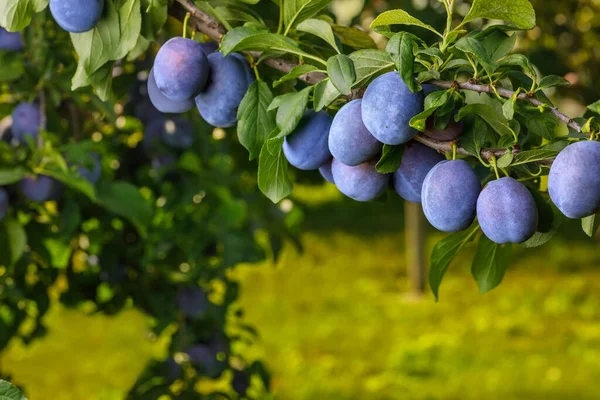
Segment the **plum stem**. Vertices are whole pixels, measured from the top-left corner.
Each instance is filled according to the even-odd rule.
[[[183,24],[183,32],[182,37],[185,38],[186,38],[187,32],[188,22],[191,16],[191,12],[187,12],[184,19]]]
[[[496,178],[496,179],[500,179],[500,178],[499,174],[496,160],[496,156],[492,156],[490,159],[490,163],[494,171]]]

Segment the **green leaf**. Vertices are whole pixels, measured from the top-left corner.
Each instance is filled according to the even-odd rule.
[[[283,0],[283,18],[284,24],[287,32],[295,25],[299,24],[303,21],[316,15],[329,4],[332,0]]]
[[[166,22],[168,15],[168,0],[142,0],[141,4],[142,10],[145,10],[142,20],[142,33],[149,42],[157,39],[157,35]]]
[[[497,19],[511,22],[521,29],[530,29],[534,27],[536,23],[535,16],[535,12],[532,6],[528,0],[474,0],[470,10],[460,25],[463,25],[476,19],[482,18],[489,19]]]
[[[476,281],[481,294],[485,293],[495,288],[500,284],[509,265],[512,251],[512,244],[500,245],[493,242],[484,235],[482,235],[479,241],[478,247],[472,265],[471,270],[472,274]]]
[[[27,245],[27,236],[25,231],[19,221],[9,216],[5,216],[4,218],[0,223],[0,265],[7,266],[13,265],[20,259],[24,252]]]
[[[4,186],[12,184],[18,182],[26,176],[27,171],[23,167],[19,166],[13,167],[0,167],[0,186]]]
[[[429,117],[439,108],[445,105],[449,101],[451,97],[450,92],[451,94],[452,89],[443,91],[442,90],[433,92],[428,95],[425,99],[424,111],[416,115],[410,120],[409,125],[420,132],[424,132],[426,128],[426,122]]]
[[[462,38],[455,43],[454,47],[459,50],[472,55],[476,60],[485,70],[491,76],[497,68],[497,65],[492,60],[486,49],[481,42],[476,39],[472,37],[467,36]]]
[[[351,58],[343,54],[338,54],[328,59],[327,64],[327,71],[330,79],[333,84],[340,93],[347,95],[351,94],[351,89],[356,79],[356,74],[354,64]]]
[[[25,72],[25,67],[23,54],[19,52],[14,52],[4,51],[0,50],[0,82],[11,82],[16,80],[22,76]]]
[[[254,27],[250,26],[244,26],[240,27],[237,27],[231,30],[224,35],[221,41],[221,50],[223,54],[227,54],[241,41],[245,39],[262,33],[266,33],[266,30],[260,30]]]
[[[118,45],[114,53],[111,58],[112,60],[124,58],[136,45],[140,36],[142,24],[142,17],[140,7],[140,0],[126,0],[120,8],[119,13],[120,37]]]
[[[96,193],[95,188],[92,183],[85,179],[75,172],[70,169],[65,169],[57,164],[52,163],[50,164],[46,164],[40,172],[40,174],[52,177],[63,183],[72,189],[77,191],[83,194],[93,201],[96,201]]]
[[[314,86],[313,103],[313,107],[315,111],[320,111],[329,105],[342,94],[338,91],[329,78],[327,78]]]
[[[537,86],[537,90],[554,87],[565,87],[571,85],[569,81],[564,78],[560,76],[554,75],[549,75],[542,78]]]
[[[132,222],[142,237],[146,237],[148,227],[151,222],[153,214],[152,208],[140,192],[137,187],[127,182],[119,181],[105,182],[98,186],[97,193],[99,203],[109,211],[115,214],[125,218]]]
[[[413,51],[415,44],[419,39],[415,36],[406,32],[400,32],[392,37],[388,43],[386,49],[394,63],[402,79],[412,92],[417,92],[421,90],[421,85],[414,80],[414,58]]]
[[[280,131],[276,138],[281,138],[292,133],[300,121],[307,107],[308,101],[310,94],[313,89],[313,86],[308,86],[299,92],[295,93],[291,96],[287,97],[280,105],[277,110],[276,119],[276,124]]]
[[[533,66],[527,57],[521,54],[510,54],[498,62],[499,67],[507,67],[516,66],[521,68],[525,73],[531,77],[536,78],[537,76],[536,72]]]
[[[284,138],[268,139],[263,146],[259,157],[258,178],[258,184],[259,188],[273,203],[277,203],[281,200],[289,195],[292,191],[292,183],[288,175],[288,171],[289,165],[283,154],[282,146]]]
[[[275,127],[275,113],[267,111],[269,104],[273,101],[273,96],[267,84],[262,81],[255,81],[250,87],[241,102],[238,111],[238,122],[237,129],[239,141],[248,151],[251,160],[259,156],[262,146]]]
[[[597,113],[595,114],[600,114],[600,100],[597,101],[587,106],[587,108],[593,112]]]
[[[496,165],[500,168],[505,168],[511,165],[512,161],[513,161],[514,157],[513,153],[511,151],[507,151],[505,154],[498,159]]]
[[[514,116],[515,106],[516,103],[518,98],[519,93],[518,89],[510,98],[506,100],[506,101],[503,105],[503,113],[504,117],[508,120],[512,120]]]
[[[0,26],[4,27],[11,32],[20,31],[27,27],[31,22],[34,13],[39,12],[46,8],[48,4],[48,0],[2,0],[0,3]]]
[[[581,220],[582,224],[582,228],[584,232],[585,232],[587,236],[592,237],[596,234],[600,225],[600,214],[596,214],[586,217]]]
[[[215,7],[214,9],[221,19],[225,20],[229,22],[233,22],[250,23],[256,25],[264,25],[263,21],[250,13],[240,8],[235,8],[230,3],[229,7],[223,6]]]
[[[318,70],[318,68],[312,65],[308,64],[301,64],[296,66],[288,73],[273,83],[273,87],[276,87],[285,82],[294,79],[298,78],[303,75],[309,73],[313,71]]]
[[[460,109],[456,117],[456,122],[462,119],[467,115],[472,114],[480,117],[497,132],[501,135],[514,135],[514,132],[502,115],[497,113],[492,107],[485,104],[469,104]]]
[[[558,151],[552,150],[543,149],[543,150],[537,149],[539,150],[532,150],[524,151],[515,155],[514,159],[511,165],[513,166],[542,161],[552,159],[558,155]]]
[[[516,109],[517,114],[515,117],[519,122],[522,125],[527,129],[528,133],[542,137],[549,140],[553,140],[556,136],[556,128],[558,123],[555,117],[549,113],[542,113],[536,108],[524,105],[522,106],[517,106]]]
[[[469,230],[453,233],[436,243],[433,249],[430,260],[429,279],[430,286],[436,300],[436,302],[439,298],[439,288],[446,272],[451,262],[465,245],[473,240],[474,236],[479,231],[479,225]]]
[[[493,139],[493,135],[490,131],[489,126],[480,118],[474,118],[472,126],[465,125],[467,126],[463,133],[459,138],[459,146],[466,150],[470,154],[481,159],[481,148]]]
[[[0,380],[0,399],[3,400],[28,400],[19,389],[8,382],[4,380]]]
[[[338,25],[333,25],[332,28],[335,34],[339,39],[342,44],[352,47],[356,49],[376,49],[377,47],[374,41],[368,33],[357,28]]]
[[[382,152],[382,155],[379,161],[377,162],[376,167],[377,172],[384,174],[388,174],[396,172],[400,166],[404,149],[404,146],[397,146],[384,144]]]
[[[556,206],[544,198],[539,192],[528,187],[534,199],[538,213],[538,226],[535,234],[525,242],[520,244],[521,247],[528,248],[538,247],[550,241],[558,230],[563,221],[563,216]]]
[[[376,50],[369,49],[365,50],[359,50],[350,54],[349,56],[354,63],[356,74],[356,79],[355,86],[361,86],[369,82],[373,78],[385,72],[391,71],[394,67],[394,63],[389,54],[382,50]]]
[[[397,9],[395,10],[391,10],[384,12],[375,18],[375,20],[370,24],[371,29],[381,26],[396,25],[409,25],[418,26],[426,29],[436,34],[441,37],[444,37],[436,29],[429,25],[412,16],[403,10]]]
[[[329,44],[339,53],[338,47],[336,43],[332,28],[331,28],[330,24],[322,20],[316,19],[308,19],[297,25],[296,29],[299,31],[306,32],[319,37],[324,40]]]
[[[248,50],[261,51],[279,51],[289,53],[322,62],[319,58],[303,51],[299,48],[296,42],[289,38],[284,36],[271,33],[259,33],[242,39],[230,49],[228,47],[222,46],[223,55],[227,55],[231,52]]]

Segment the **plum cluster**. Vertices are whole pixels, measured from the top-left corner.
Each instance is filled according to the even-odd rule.
[[[233,53],[226,56],[216,50],[216,43],[201,43],[182,37],[175,37],[166,42],[157,53],[148,81],[148,94],[154,106],[160,111],[166,113],[181,113],[191,110],[195,105],[205,121],[215,127],[227,128],[237,124],[237,111],[242,100],[248,89],[255,79],[254,75],[246,59],[241,54]]]

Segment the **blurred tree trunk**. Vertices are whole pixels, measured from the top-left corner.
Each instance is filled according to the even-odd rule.
[[[425,247],[425,218],[420,205],[415,203],[405,201],[405,229],[406,257],[410,289],[413,295],[420,297],[424,294],[426,284]]]

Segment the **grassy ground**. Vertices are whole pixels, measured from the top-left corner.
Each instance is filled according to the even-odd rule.
[[[517,260],[499,289],[480,297],[469,273],[469,253],[453,265],[441,288],[441,301],[435,304],[429,295],[419,302],[402,295],[406,288],[402,227],[401,204],[360,204],[342,201],[329,186],[317,192],[300,187],[295,200],[306,203],[307,233],[303,235],[305,252],[299,255],[292,247],[286,248],[278,265],[241,266],[234,274],[242,281],[242,301],[248,322],[256,326],[263,337],[251,356],[266,358],[272,372],[275,395],[281,400],[349,399],[595,399],[600,390],[600,256],[595,245],[574,240],[580,237],[568,230],[564,237],[537,251],[516,254]],[[0,359],[1,370],[14,374],[15,380],[27,386],[31,400],[47,398],[99,400],[120,399],[146,361],[160,352],[160,344],[145,342],[144,319],[132,311],[112,319],[99,316],[89,317],[55,307],[48,317],[50,335],[27,349],[15,343]],[[436,236],[429,236],[428,247],[433,246]]]

